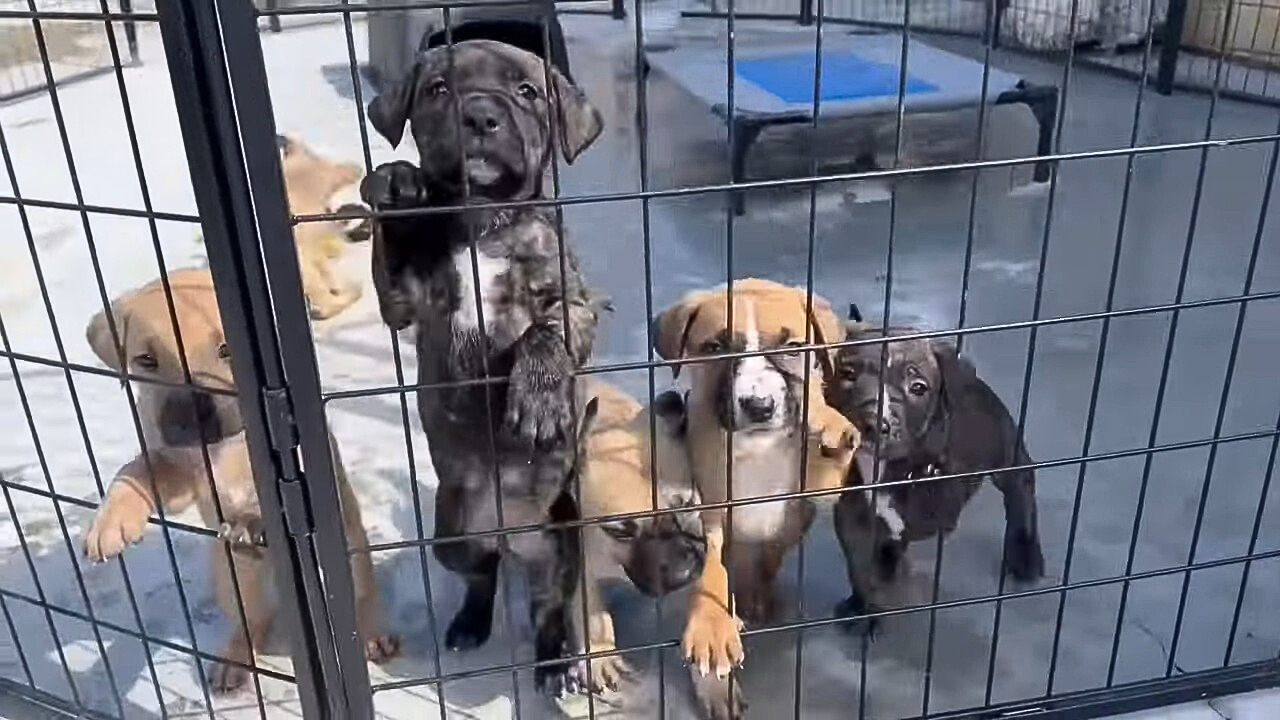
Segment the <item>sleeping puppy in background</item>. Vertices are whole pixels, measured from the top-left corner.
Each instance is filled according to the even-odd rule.
[[[650,410],[616,387],[599,381],[589,381],[582,425],[581,503],[584,520],[655,510],[677,510],[699,504],[685,443],[686,422],[683,397],[673,390],[657,395]],[[706,545],[698,510],[674,512],[584,526],[583,540],[586,557],[583,587],[587,612],[586,650],[593,653],[616,649],[613,621],[601,598],[601,583],[621,568],[632,585],[648,596],[660,597],[688,585],[701,571]],[[590,691],[615,690],[632,672],[623,655],[592,658]],[[577,623],[583,620],[577,602],[572,617]],[[651,442],[651,418],[655,434],[656,442]]]
[[[415,325],[419,383],[426,385],[474,382],[418,392],[418,409],[440,484],[436,499],[436,536],[448,538],[499,527],[494,487],[500,487],[503,527],[577,519],[579,510],[570,488],[580,399],[574,395],[574,373],[591,354],[599,316],[609,305],[587,289],[572,251],[562,245],[553,213],[544,208],[492,209],[477,202],[541,199],[544,174],[557,147],[569,163],[599,135],[603,121],[579,91],[533,54],[501,43],[473,39],[421,53],[411,72],[372,101],[367,112],[373,127],[395,146],[408,122],[421,167],[402,161],[381,165],[361,183],[362,198],[376,210],[475,205],[460,212],[382,218],[375,225],[372,271],[382,319],[395,332]],[[579,648],[567,615],[580,573],[579,530],[561,529],[511,535],[506,543],[528,572],[536,660],[550,662]],[[434,544],[436,559],[465,580],[465,600],[446,631],[445,646],[456,650],[478,647],[490,637],[500,555],[497,536]],[[535,668],[535,685],[551,695],[577,690],[584,681],[582,664],[548,663]],[[507,379],[497,384],[475,383],[486,376]]]
[[[673,368],[687,379],[688,440],[694,477],[704,503],[772,496],[802,490],[841,488],[860,437],[852,423],[825,403],[823,386],[831,371],[826,351],[801,351],[808,337],[814,345],[843,339],[844,327],[825,300],[814,295],[810,312],[805,290],[758,279],[742,279],[732,284],[733,311],[730,327],[728,288],[692,292],[656,319],[657,352],[664,360],[776,349],[776,354],[710,360]],[[726,549],[726,511],[710,509],[702,514],[707,536],[707,557],[692,601],[682,648],[696,670],[694,680],[700,701],[713,718],[737,718],[741,713],[741,698],[729,696],[728,672],[742,657],[739,620],[733,615],[725,561],[731,562],[737,606],[749,623],[771,619],[775,607],[774,580],[788,551],[802,540],[815,515],[814,501],[804,498],[738,506],[730,511],[732,545]],[[729,452],[733,452],[731,482],[726,472]]]
[[[228,543],[248,629],[242,625],[229,562],[220,544],[214,544],[211,560],[216,598],[231,625],[221,656],[228,662],[216,663],[209,676],[213,691],[234,691],[248,679],[254,649],[261,650],[271,628],[281,588],[274,587],[274,571],[263,551],[262,519],[226,344],[211,279],[208,270],[177,270],[168,275],[185,360],[193,383],[213,391],[140,382],[134,386],[146,451],[118,470],[83,542],[84,554],[95,563],[111,558],[141,540],[158,496],[166,514],[180,513],[194,503],[207,527],[219,529],[219,536]],[[116,300],[110,308],[122,347],[115,346],[105,312],[98,313],[89,324],[85,335],[92,350],[111,369],[170,383],[186,383],[182,357],[162,282],[157,280]],[[360,552],[351,558],[356,593],[357,623],[369,661],[382,662],[397,654],[399,640],[386,632],[369,554]],[[345,531],[350,546],[369,544],[356,497],[346,477],[336,444],[330,437]],[[220,504],[223,522],[219,524],[216,502]]]
[[[827,400],[858,425],[868,441],[858,450],[851,484],[893,481],[996,470],[1032,463],[1007,407],[951,344],[924,339],[888,342],[885,365],[881,364],[882,343],[842,347],[836,354],[836,380],[828,386]],[[983,475],[973,477],[905,484],[877,491],[846,492],[835,505],[835,527],[845,557],[852,593],[837,609],[837,615],[849,617],[883,609],[890,583],[901,574],[907,544],[953,531],[964,507],[981,486]],[[1038,530],[1034,470],[1024,469],[989,476],[1003,495],[1006,520],[1004,537],[1005,571],[1020,581],[1032,581],[1044,575],[1044,562]],[[910,328],[889,328],[887,332],[860,324],[849,325],[848,340],[902,336],[920,331]],[[874,634],[874,621],[860,627]]]

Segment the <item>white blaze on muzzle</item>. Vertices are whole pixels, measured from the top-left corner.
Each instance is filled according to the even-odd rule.
[[[777,427],[785,418],[787,395],[787,382],[782,373],[764,356],[751,356],[738,360],[733,383],[734,412],[739,426],[759,424],[746,414],[743,406],[752,402],[772,402],[773,414],[766,424]],[[754,301],[747,301],[742,306],[746,352],[760,351],[762,347],[755,312]]]

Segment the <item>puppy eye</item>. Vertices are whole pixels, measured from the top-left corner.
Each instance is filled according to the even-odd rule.
[[[132,364],[141,369],[148,370],[155,370],[158,366],[158,362],[154,355],[147,353],[136,355],[132,360]]]
[[[528,82],[521,82],[517,88],[517,93],[523,98],[530,101],[538,100],[539,95],[539,91],[534,85]]]
[[[805,343],[800,340],[792,340],[785,343],[784,347],[789,351],[786,355],[793,357],[800,355],[800,348],[804,347]]]
[[[218,359],[230,359],[230,353],[228,345],[225,343],[219,344],[218,353]]]
[[[430,84],[427,89],[428,93],[431,97],[440,97],[448,93],[449,89],[447,83],[442,79],[437,79]]]
[[[638,527],[634,520],[624,520],[619,522],[601,524],[601,529],[616,540],[623,541],[634,539],[638,532]]]
[[[722,352],[724,345],[718,340],[708,340],[700,345],[700,352],[704,354],[716,354]]]
[[[913,380],[908,387],[910,393],[915,396],[922,396],[927,393],[929,388],[927,384],[920,380]]]

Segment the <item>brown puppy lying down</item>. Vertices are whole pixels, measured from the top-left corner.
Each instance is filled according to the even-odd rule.
[[[147,450],[118,470],[83,542],[85,555],[94,562],[110,559],[141,540],[158,495],[167,515],[180,513],[195,503],[204,522],[230,544],[252,647],[248,644],[236,601],[230,567],[222,548],[215,544],[211,558],[217,600],[232,626],[221,656],[227,661],[213,666],[210,679],[214,691],[225,692],[239,688],[248,678],[254,649],[263,647],[276,611],[272,569],[262,549],[262,521],[223,330],[208,270],[176,270],[168,276],[189,375],[197,385],[233,394],[218,394],[143,382],[134,387]],[[186,377],[162,283],[158,280],[118,298],[110,308],[122,347],[115,346],[105,313],[99,312],[88,325],[86,335],[91,349],[109,368],[170,383],[183,383]],[[391,658],[398,651],[398,639],[386,631],[368,554],[352,556],[359,629],[368,658],[375,663]],[[347,541],[355,547],[369,544],[358,504],[331,436],[331,441]],[[206,443],[213,477],[210,483],[201,445]],[[215,489],[225,521],[219,526],[213,493]]]
[[[852,594],[837,607],[837,615],[851,617],[884,609],[894,580],[901,575],[908,543],[952,533],[965,506],[981,487],[985,473],[1032,463],[1007,407],[951,343],[917,338],[844,347],[835,354],[836,380],[828,386],[828,400],[861,427],[868,441],[859,449],[852,475],[854,485],[920,479],[919,483],[899,484],[878,491],[845,493],[835,507],[835,529],[845,556]],[[1006,520],[1004,536],[1005,571],[1023,583],[1040,578],[1045,570],[1038,527],[1034,470],[1024,468],[989,476],[1003,496]],[[919,332],[909,327],[882,329],[852,323],[848,329],[848,340],[903,336]],[[979,473],[967,478],[928,480],[929,476]],[[874,633],[876,622],[854,624],[853,629]]]
[[[311,316],[319,320],[332,318],[354,304],[362,295],[360,283],[341,280],[334,264],[344,253],[350,243],[370,238],[371,221],[366,218],[360,221],[303,222],[294,226],[294,239],[298,255],[300,278]],[[357,164],[336,161],[319,155],[299,138],[291,135],[278,135],[277,141],[289,210],[292,215],[315,215],[366,208],[359,199],[358,186],[364,172]]]
[[[613,385],[593,380],[588,382],[582,427],[581,504],[583,520],[645,511],[685,508],[699,503],[690,471],[688,450],[684,442],[685,425],[684,402],[679,393],[670,390],[657,396],[651,411]],[[700,574],[706,547],[699,511],[687,510],[652,516],[618,520],[585,526],[582,539],[586,557],[583,588],[587,610],[587,642],[590,653],[616,649],[612,617],[600,600],[600,583],[620,568],[635,587],[649,596],[660,596],[684,587]],[[619,682],[630,675],[630,668],[622,655],[591,659],[591,692],[617,689]],[[580,605],[574,602],[573,621],[582,622]]]
[[[730,328],[728,289],[692,292],[657,318],[656,336],[660,357],[669,359],[771,350],[783,352],[690,364],[682,370],[688,378],[688,440],[697,487],[706,503],[764,497],[802,490],[841,488],[860,436],[852,423],[825,403],[823,389],[832,368],[826,351],[800,352],[807,339],[816,344],[844,340],[844,327],[823,298],[814,295],[810,312],[805,290],[759,279],[742,279],[732,283],[733,315]],[[716,719],[739,716],[740,700],[729,697],[727,674],[743,658],[738,621],[730,612],[729,576],[722,562],[726,514],[723,509],[703,512],[708,548],[703,573],[694,597],[682,647],[697,670],[715,670],[715,678],[694,677],[700,699]],[[768,620],[774,609],[773,581],[788,551],[802,540],[814,516],[814,503],[806,498],[737,506],[731,512],[733,545],[726,555],[732,564],[737,606],[749,622]],[[732,485],[726,475],[732,430]],[[801,441],[808,429],[808,447]]]

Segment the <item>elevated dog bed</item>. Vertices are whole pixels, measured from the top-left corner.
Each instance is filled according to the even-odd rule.
[[[735,48],[734,112],[729,112],[727,94],[727,59],[723,48],[684,48],[646,53],[646,61],[710,107],[714,114],[732,125],[731,175],[734,182],[746,181],[744,169],[747,152],[763,130],[769,126],[812,122],[815,55],[812,43],[761,47],[740,45]],[[896,112],[901,74],[902,37],[894,33],[823,39],[820,117],[831,119]],[[908,41],[908,60],[903,103],[906,112],[944,111],[981,104],[983,64],[912,39]],[[1058,95],[1057,87],[1033,85],[1015,75],[992,68],[988,77],[987,101],[993,104],[1023,103],[1029,106],[1039,123],[1037,156],[1050,155]],[[1037,162],[1034,177],[1038,183],[1049,180],[1049,163]],[[743,194],[737,191],[733,198],[735,213],[744,212]]]

